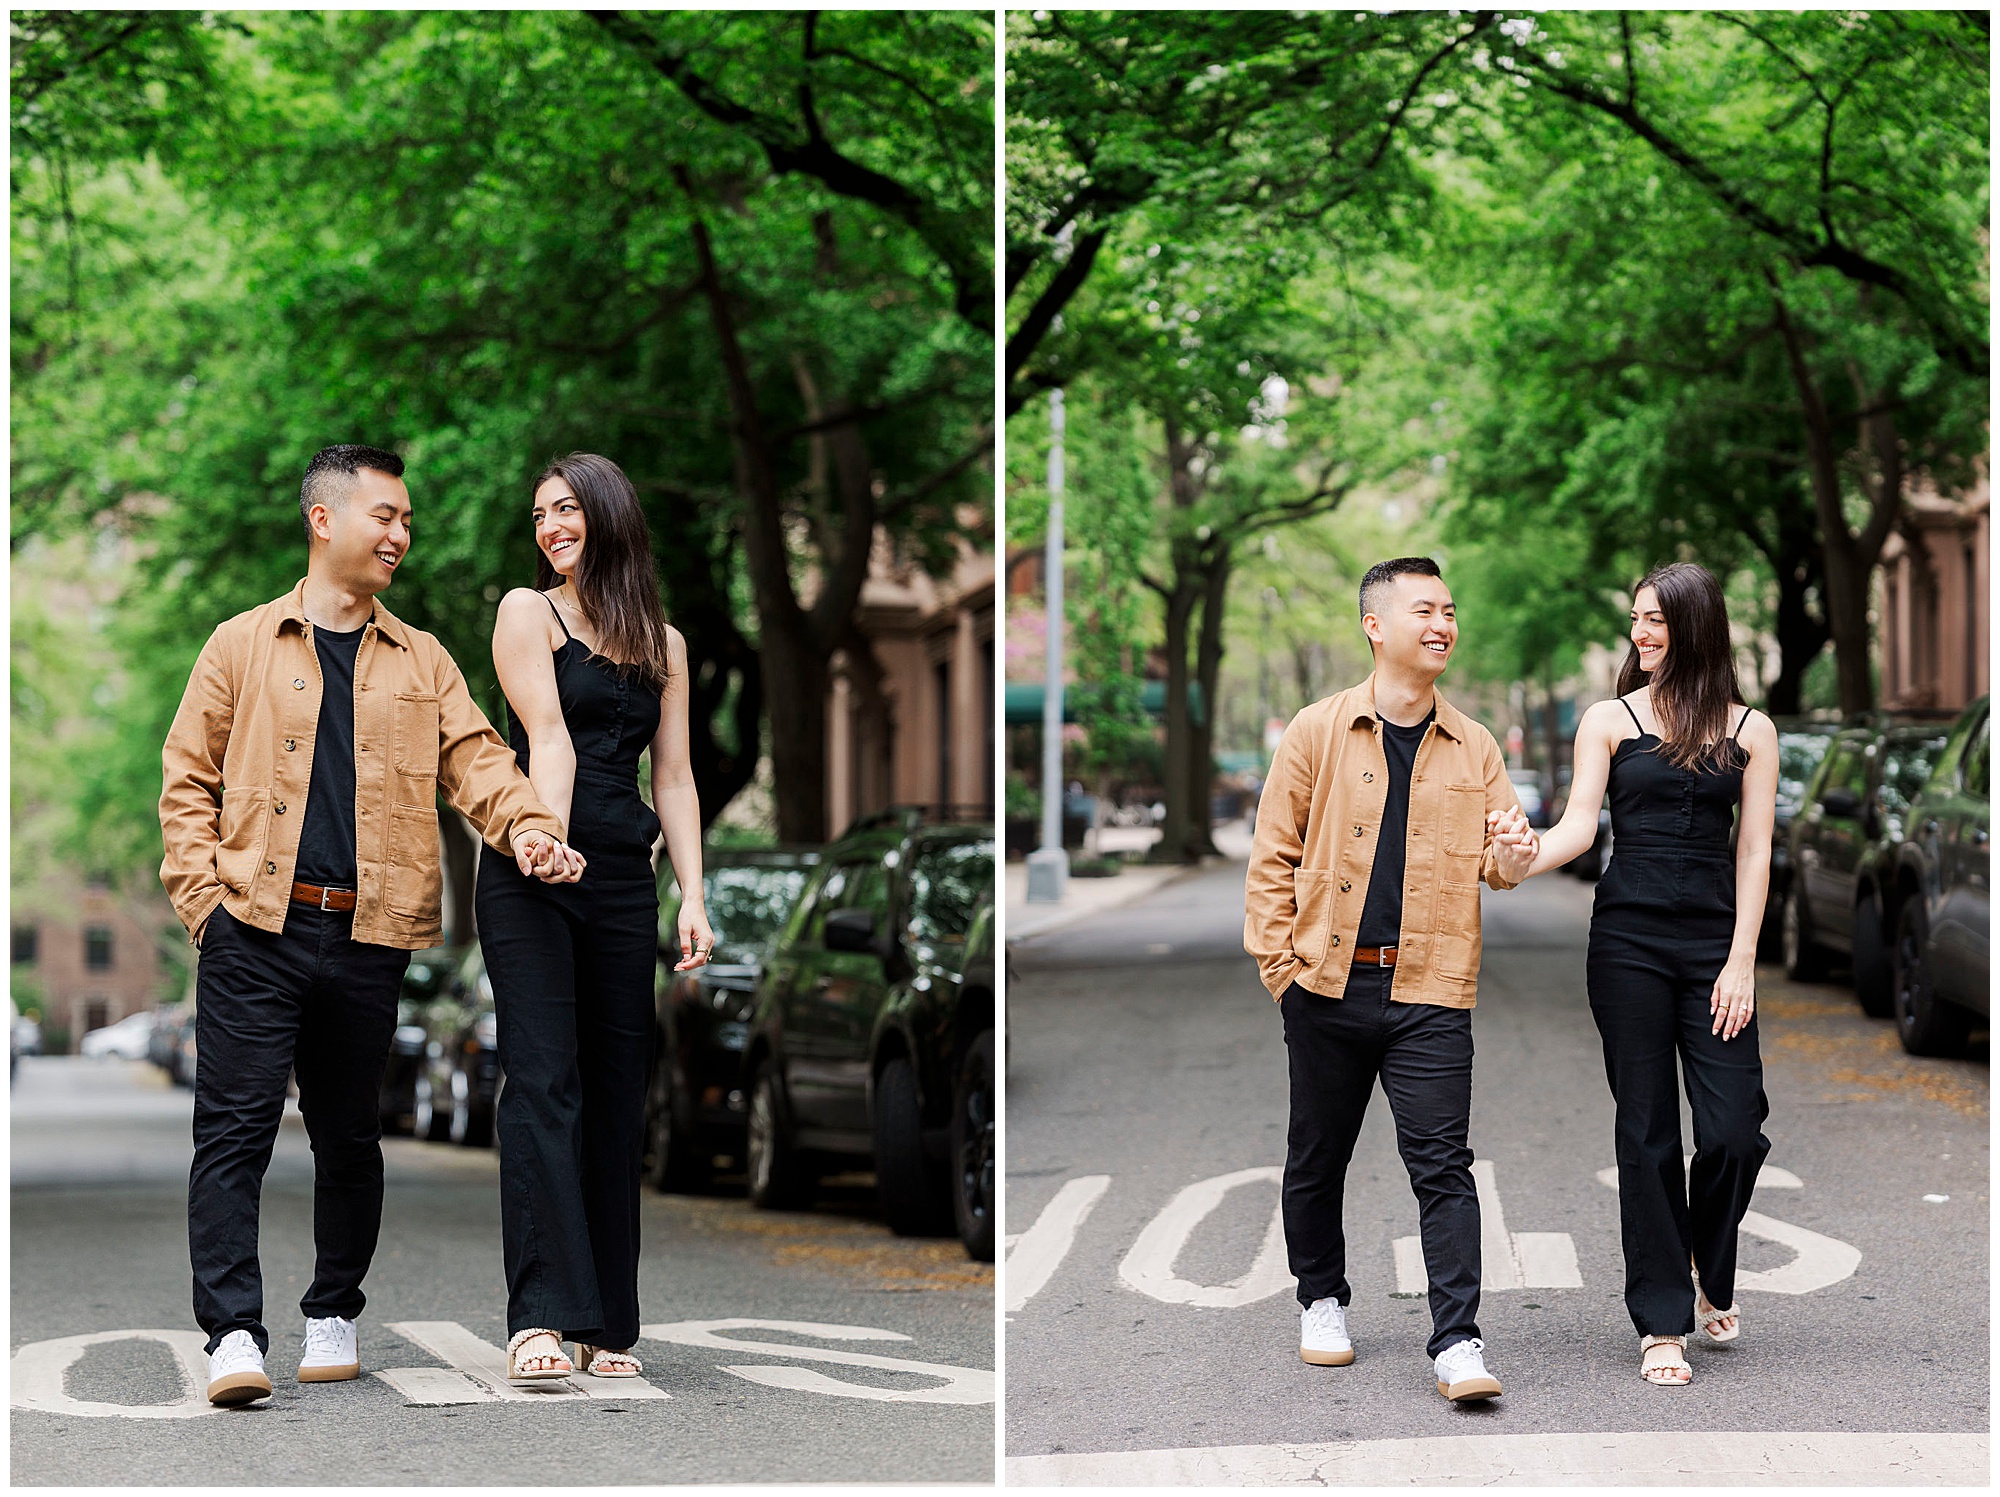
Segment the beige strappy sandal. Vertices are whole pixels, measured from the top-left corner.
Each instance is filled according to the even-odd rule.
[[[643,1364],[627,1350],[613,1350],[578,1342],[577,1347],[579,1364],[585,1374],[599,1378],[638,1378],[643,1371]]]
[[[560,1331],[544,1328],[528,1328],[514,1334],[507,1343],[507,1378],[510,1383],[536,1382],[562,1379],[573,1374],[576,1369],[561,1349]],[[520,1353],[525,1343],[539,1336],[548,1336],[557,1342],[557,1350],[553,1353],[532,1354],[524,1359]],[[548,1365],[531,1369],[523,1367],[524,1362],[544,1363]]]
[[[1677,1335],[1673,1336],[1646,1335],[1641,1337],[1642,1355],[1641,1377],[1651,1385],[1665,1387],[1685,1387],[1692,1381],[1692,1369],[1685,1357],[1686,1337]]]
[[[1725,1344],[1739,1338],[1742,1328],[1741,1314],[1737,1308],[1718,1309],[1708,1302],[1701,1290],[1698,1273],[1694,1273],[1693,1278],[1696,1295],[1696,1313],[1700,1329],[1714,1343]],[[1722,1331],[1715,1329],[1717,1323],[1723,1320],[1734,1320],[1735,1324]]]

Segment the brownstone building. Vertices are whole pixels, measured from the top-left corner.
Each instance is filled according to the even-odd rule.
[[[11,970],[16,997],[40,996],[45,1031],[61,1031],[71,1049],[85,1033],[179,996],[185,970],[168,960],[163,942],[186,939],[162,894],[134,902],[102,882],[81,879],[68,869],[50,869],[31,905],[17,898],[11,914]]]
[[[1928,486],[1913,493],[1907,502],[1911,517],[1884,545],[1880,570],[1879,629],[1881,699],[1885,708],[1960,708],[1989,690],[1990,488],[1983,464],[1977,484],[1965,494],[1947,497]]]

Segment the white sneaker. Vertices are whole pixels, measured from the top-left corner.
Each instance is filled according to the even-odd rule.
[[[1301,1312],[1300,1358],[1309,1364],[1327,1366],[1345,1366],[1354,1362],[1354,1351],[1345,1325],[1345,1308],[1335,1298],[1327,1297],[1316,1301]]]
[[[263,1368],[263,1356],[249,1331],[238,1330],[229,1333],[209,1356],[209,1383],[207,1394],[210,1403],[220,1406],[232,1406],[245,1404],[270,1395],[273,1387]]]
[[[1435,1367],[1438,1393],[1453,1401],[1476,1401],[1498,1396],[1502,1393],[1501,1383],[1486,1370],[1483,1359],[1483,1340],[1474,1338],[1451,1345],[1435,1358]]]
[[[300,1383],[352,1380],[359,1376],[357,1329],[353,1321],[339,1317],[307,1318],[303,1352],[297,1376]]]

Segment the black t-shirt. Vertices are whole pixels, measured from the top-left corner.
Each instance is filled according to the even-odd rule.
[[[313,633],[323,687],[295,879],[324,887],[355,888],[357,877],[355,805],[356,785],[354,745],[354,674],[359,645],[365,628],[343,633],[315,626]]]
[[[1388,767],[1389,779],[1382,822],[1355,944],[1363,948],[1399,945],[1406,863],[1409,794],[1416,752],[1435,716],[1435,707],[1419,724],[1406,728],[1383,719],[1382,742]]]

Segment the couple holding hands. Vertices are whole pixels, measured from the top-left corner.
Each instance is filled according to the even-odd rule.
[[[1282,736],[1263,791],[1246,883],[1245,946],[1281,1009],[1288,1052],[1291,1110],[1281,1212],[1302,1311],[1300,1357],[1334,1367],[1354,1361],[1342,1212],[1344,1177],[1374,1085],[1381,1081],[1419,1208],[1437,1391],[1455,1402],[1499,1396],[1476,1320],[1481,1279],[1479,1208],[1468,1145],[1474,1006],[1481,951],[1479,882],[1501,891],[1565,863],[1595,845],[1600,807],[1608,792],[1615,851],[1596,894],[1587,954],[1587,988],[1615,1104],[1615,1143],[1628,1309],[1641,1340],[1641,1376],[1659,1387],[1691,1382],[1686,1339],[1697,1330],[1722,1343],[1742,1333],[1734,1295],[1738,1229],[1769,1146],[1755,1020],[1754,955],[1767,889],[1779,759],[1775,725],[1740,702],[1723,593],[1712,574],[1688,562],[1659,567],[1636,586],[1618,698],[1593,704],[1579,719],[1569,797],[1562,820],[1540,837],[1526,823],[1493,736],[1435,691],[1458,638],[1453,600],[1434,561],[1406,557],[1371,567],[1360,586],[1360,610],[1376,666],[1368,681],[1302,709]],[[1692,1169],[1683,1174],[1677,1057],[1694,1115]]]
[[[713,943],[702,900],[700,814],[688,755],[686,645],[664,616],[646,521],[628,478],[605,457],[576,453],[550,464],[531,488],[538,581],[501,599],[492,647],[511,721],[504,742],[473,701],[460,670],[436,638],[399,620],[379,602],[411,545],[411,503],[396,454],[345,444],[319,451],[305,472],[299,504],[309,543],[307,576],[286,595],[221,623],[201,651],[164,748],[162,883],[199,952],[189,1233],[196,1319],[208,1336],[211,1402],[235,1406],[270,1395],[257,1235],[261,1191],[293,1074],[314,1159],[315,1274],[305,1297],[301,1383],[357,1378],[361,1285],[377,1244],[384,1188],[377,1099],[409,953],[442,939],[439,794],[483,837],[475,897],[506,1079],[497,1111],[511,1378],[637,1377],[639,1181],[658,936],[652,848],[661,835],[681,889],[678,971],[703,965]],[[652,807],[638,793],[639,756],[650,751]]]

